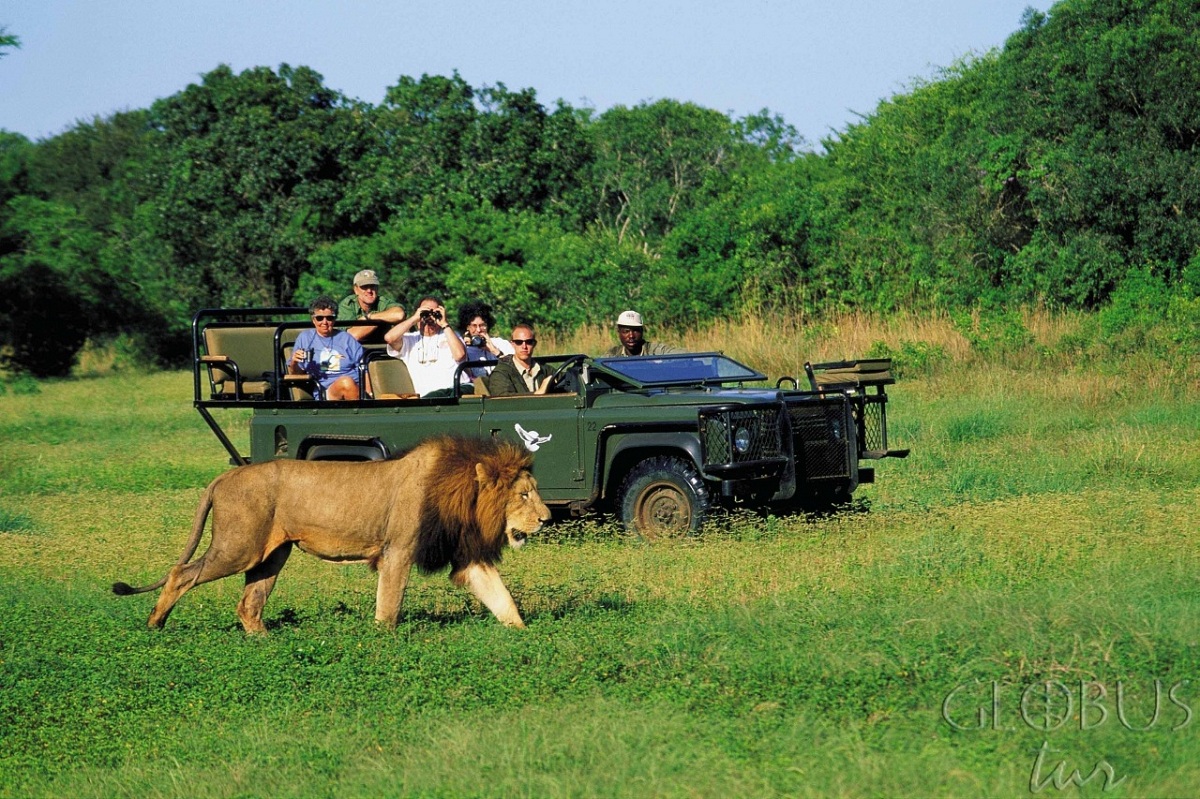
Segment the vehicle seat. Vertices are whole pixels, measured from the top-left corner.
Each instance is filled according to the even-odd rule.
[[[318,399],[320,388],[311,376],[304,374],[283,374],[282,379],[283,385],[288,387],[288,397],[293,401],[310,401]],[[285,370],[294,349],[294,344],[288,344],[283,349],[283,361]]]
[[[276,365],[273,351],[274,329],[269,327],[219,327],[211,326],[204,329],[205,354],[199,360],[208,366],[213,399],[265,399],[271,391]],[[286,343],[294,342],[297,331],[288,331]]]
[[[402,360],[385,355],[372,357],[366,365],[372,394],[375,399],[409,399],[418,397],[414,387],[406,365]]]

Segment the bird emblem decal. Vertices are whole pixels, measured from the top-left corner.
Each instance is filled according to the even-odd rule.
[[[537,431],[527,431],[518,423],[513,425],[516,432],[522,440],[526,449],[531,452],[535,452],[544,444],[551,440],[552,435],[541,436]]]

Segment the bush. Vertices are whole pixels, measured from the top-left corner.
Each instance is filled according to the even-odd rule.
[[[947,363],[951,357],[943,346],[931,342],[902,340],[898,348],[894,349],[882,340],[876,340],[865,355],[869,358],[892,358],[892,374],[898,379],[905,377],[913,377],[932,374],[943,364]]]
[[[1000,356],[1017,352],[1030,347],[1034,342],[1034,337],[1026,327],[1020,313],[1014,310],[1006,311],[985,311],[978,308],[971,312],[962,311],[951,314],[955,327],[969,342],[973,351],[982,357]]]
[[[4,395],[11,390],[13,394],[18,396],[29,395],[36,395],[40,393],[41,389],[39,382],[34,378],[27,374],[18,374],[7,381],[7,387],[4,382],[0,382],[0,396]]]

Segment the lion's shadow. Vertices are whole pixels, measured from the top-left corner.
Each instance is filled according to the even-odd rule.
[[[624,597],[615,595],[591,596],[569,595],[548,600],[544,598],[523,614],[527,623],[543,620],[557,620],[630,612],[636,603]],[[489,612],[464,605],[461,609],[443,609],[434,610],[406,607],[401,611],[400,626],[416,626],[449,627],[464,624],[477,619],[494,620]],[[263,621],[268,631],[301,629],[318,622],[316,611],[300,611],[285,605]],[[361,610],[339,601],[330,609],[322,612],[354,619],[362,616]],[[229,629],[240,629],[240,625],[234,624]]]
[[[557,621],[568,618],[593,617],[615,613],[620,614],[628,613],[636,606],[635,602],[623,596],[606,594],[599,596],[570,595],[545,604],[546,606],[533,609],[527,616],[527,620],[548,619]]]

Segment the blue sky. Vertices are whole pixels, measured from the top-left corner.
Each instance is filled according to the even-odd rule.
[[[36,139],[59,133],[77,121],[148,106],[156,99],[174,94],[223,62],[238,71],[255,66],[306,65],[323,74],[326,86],[375,104],[400,76],[458,72],[473,87],[503,83],[511,89],[532,87],[545,106],[560,98],[577,107],[607,108],[666,98],[692,102],[740,117],[766,108],[783,116],[814,146],[904,88],[964,56],[999,47],[1018,26],[1025,7],[1049,10],[1046,0],[696,0],[393,0],[0,0],[0,25],[20,38],[23,46],[0,59],[0,127]]]

